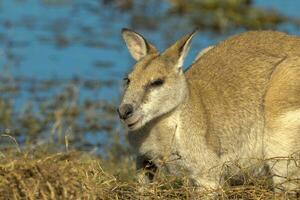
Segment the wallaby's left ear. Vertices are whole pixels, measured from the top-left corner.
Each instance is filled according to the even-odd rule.
[[[198,31],[193,31],[193,32],[183,37],[166,50],[164,50],[166,51],[162,54],[172,59],[174,59],[173,61],[177,68],[181,68],[182,67],[186,56],[189,50],[191,43],[191,41],[194,36],[197,32]]]
[[[147,42],[145,38],[141,35],[129,29],[125,28],[123,28],[122,31],[122,35],[125,42],[133,58],[137,61],[139,60],[148,54],[152,53],[156,53],[158,52],[156,48],[151,44]]]

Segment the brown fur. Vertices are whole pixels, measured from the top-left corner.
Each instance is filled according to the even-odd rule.
[[[251,31],[227,39],[206,52],[182,75],[180,65],[177,70],[177,63],[181,63],[184,58],[181,54],[186,54],[192,35],[188,35],[180,40],[161,54],[157,52],[145,55],[137,64],[129,75],[132,79],[132,84],[125,92],[122,102],[131,102],[136,99],[138,107],[156,110],[170,108],[158,115],[146,115],[150,119],[137,129],[129,132],[129,141],[140,156],[152,161],[158,168],[164,168],[168,171],[175,174],[183,172],[189,176],[196,184],[206,187],[218,187],[223,173],[221,167],[224,162],[239,160],[243,166],[249,166],[254,158],[263,159],[278,156],[288,156],[300,149],[300,38],[282,33],[270,31]],[[153,92],[139,92],[144,84],[157,77],[166,77],[165,85]],[[286,175],[286,164],[277,164],[272,168],[273,172],[282,175]],[[150,102],[157,100],[156,104],[147,105],[137,99],[146,94]],[[290,166],[289,170],[294,177],[299,177],[300,175],[295,166]],[[145,115],[146,111],[140,111],[141,115]],[[147,68],[143,65],[147,59]],[[280,180],[274,179],[276,184]],[[139,167],[144,167],[137,162]],[[293,188],[287,184],[286,187]]]

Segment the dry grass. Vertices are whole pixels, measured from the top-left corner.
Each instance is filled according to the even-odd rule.
[[[274,196],[273,192],[260,184],[255,185],[228,187],[215,191],[198,191],[194,188],[189,187],[184,178],[179,180],[171,177],[160,176],[157,181],[142,190],[133,177],[134,171],[132,164],[126,160],[117,163],[108,161],[104,161],[96,157],[78,152],[72,152],[70,153],[5,153],[1,159],[0,164],[0,198],[3,199],[99,199],[195,199],[201,199],[209,194],[213,194],[218,195],[218,199],[283,199],[287,198],[284,193]]]

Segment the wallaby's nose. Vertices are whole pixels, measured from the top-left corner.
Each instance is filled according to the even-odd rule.
[[[118,109],[118,113],[120,118],[124,120],[132,116],[133,112],[133,106],[130,104],[125,104],[121,105]]]

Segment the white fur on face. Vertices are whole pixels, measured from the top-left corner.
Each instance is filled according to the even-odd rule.
[[[183,77],[176,81],[175,84],[171,85],[168,86],[168,83],[167,83],[159,88],[154,89],[148,94],[148,98],[147,102],[141,105],[141,109],[143,113],[144,117],[143,118],[143,123],[145,124],[150,121],[156,118],[169,112],[175,108],[183,102],[187,94],[187,89],[183,73],[182,75]]]
[[[140,129],[145,125],[152,120],[169,112],[175,108],[182,103],[187,94],[187,90],[185,81],[184,74],[181,74],[182,78],[180,78],[174,82],[170,83],[166,82],[162,86],[155,88],[151,88],[150,91],[146,91],[147,99],[145,102],[142,102],[142,96],[145,95],[144,92],[131,91],[127,90],[125,93],[122,103],[126,103],[131,104],[135,102],[134,106],[135,106],[134,118],[139,118],[141,119],[138,123],[134,128],[130,129],[130,131],[134,131]]]

